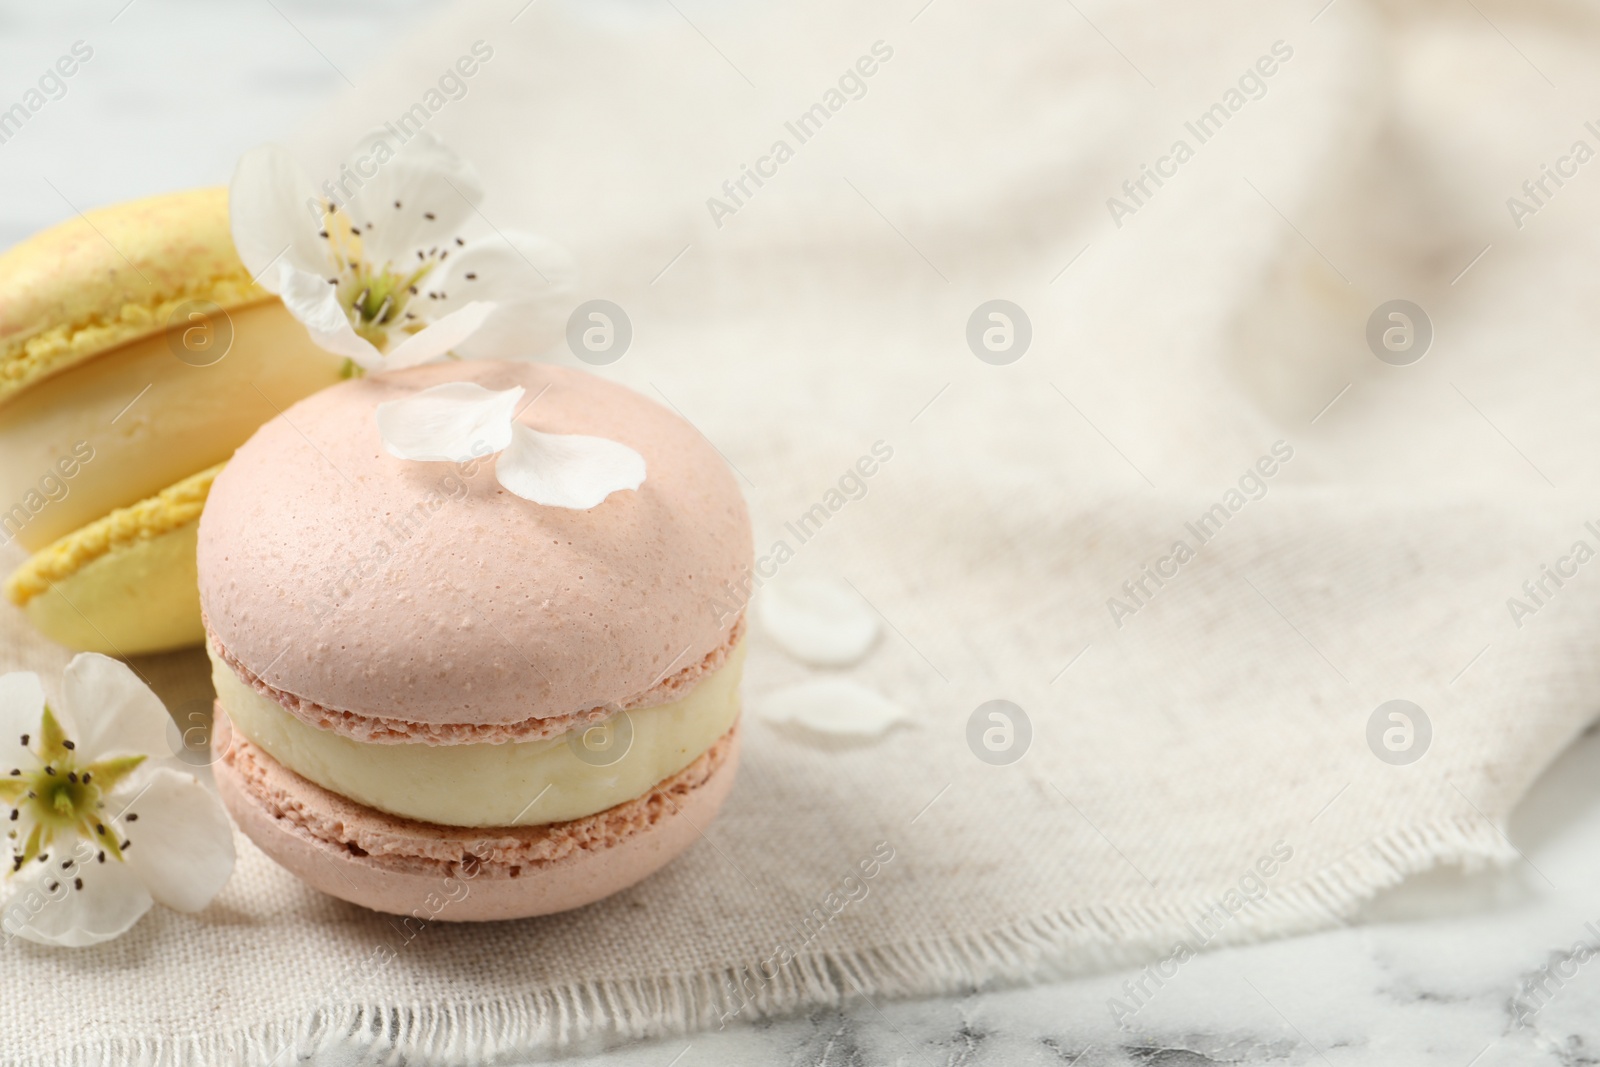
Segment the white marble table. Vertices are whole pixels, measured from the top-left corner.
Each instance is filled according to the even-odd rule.
[[[1444,1067],[1600,1063],[1600,966],[1586,957],[1600,942],[1600,735],[1582,739],[1540,782],[1507,831],[1528,861],[1508,871],[1435,873],[1384,896],[1351,926],[1317,935],[1207,954],[1187,963],[1123,1029],[1114,1024],[1107,1005],[1133,971],[914,1002],[851,1005],[792,1019],[736,1023],[727,1030],[592,1052],[573,1061],[595,1067],[708,1067],[715,1064],[896,1065],[944,1067],[972,1064],[1180,1067],[1216,1063],[1426,1064]],[[0,106],[5,106],[76,40],[86,41],[95,54],[66,88],[0,148],[0,247],[69,215],[74,208],[227,179],[234,157],[250,145],[289,133],[307,114],[380,57],[386,42],[413,25],[440,0],[367,0],[330,6],[298,0],[220,5],[193,0],[110,0],[39,5],[0,1]]]

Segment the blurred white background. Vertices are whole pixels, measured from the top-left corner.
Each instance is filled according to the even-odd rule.
[[[0,111],[12,106],[79,40],[93,55],[65,84],[67,89],[0,145],[0,247],[7,247],[39,230],[80,210],[183,188],[227,183],[239,153],[260,142],[284,138],[378,60],[395,41],[444,4],[441,0],[343,0],[336,4],[304,0],[219,4],[193,0],[68,0],[51,4],[0,3]]]

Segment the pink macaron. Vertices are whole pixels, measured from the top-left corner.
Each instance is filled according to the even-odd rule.
[[[276,861],[321,891],[379,910],[449,920],[490,920],[545,914],[587,904],[644,879],[694,843],[730,791],[737,763],[743,601],[753,551],[747,510],[725,462],[695,429],[651,400],[585,373],[533,363],[451,362],[350,381],[301,401],[256,432],[215,480],[199,529],[199,585],[217,694],[216,777],[224,801],[243,831]],[[493,455],[460,464],[396,459],[378,432],[377,408],[441,384],[462,382],[497,391],[523,389],[515,421],[542,433],[599,437],[625,445],[644,459],[645,479],[585,510],[533,503],[500,484]]]

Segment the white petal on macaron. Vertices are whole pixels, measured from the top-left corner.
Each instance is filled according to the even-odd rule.
[[[462,463],[500,451],[513,443],[512,419],[524,389],[519,386],[496,392],[471,382],[450,382],[425,389],[405,397],[378,405],[375,418],[386,451],[402,460]]]
[[[496,462],[496,475],[502,487],[537,504],[581,510],[594,508],[616,491],[637,489],[646,479],[646,466],[642,455],[627,446],[613,440],[585,435],[561,435],[538,432],[518,423],[513,425],[511,442]]]
[[[63,708],[57,710],[67,737],[76,744],[76,759],[89,764],[108,756],[141,755],[159,758],[174,756],[169,731],[173,724],[162,702],[126,664],[98,653],[80,653],[68,664],[63,677]]]
[[[231,825],[218,797],[192,776],[162,767],[129,780],[110,800],[107,806],[116,811],[128,803],[117,828],[131,841],[122,862],[129,865],[152,896],[167,907],[186,912],[201,911],[223,887],[232,872],[235,861]],[[135,823],[126,821],[129,813],[139,816]]]
[[[803,683],[771,693],[755,704],[759,715],[769,722],[793,724],[820,734],[860,738],[880,737],[897,723],[911,719],[905,709],[874,690],[846,678],[826,678]]]
[[[7,775],[12,768],[30,769],[37,763],[29,747],[22,744],[21,737],[38,732],[46,698],[39,676],[32,672],[11,672],[0,677],[0,775]]]
[[[328,351],[349,358],[367,370],[382,370],[383,362],[377,348],[356,333],[345,310],[339,301],[337,288],[319,275],[281,265],[278,270],[278,291],[286,307],[307,329],[316,345]]]
[[[321,227],[319,215],[321,200],[316,195],[311,182],[286,149],[269,143],[247,151],[237,163],[229,190],[230,227],[234,245],[244,265],[263,288],[280,293],[280,265],[319,276],[330,269],[328,253],[317,233]]]
[[[797,578],[777,581],[763,588],[756,600],[755,613],[763,631],[790,655],[809,666],[844,667],[858,663],[874,645],[882,629],[879,618],[847,583],[835,579]]]
[[[450,352],[478,330],[497,308],[493,301],[472,301],[435,320],[422,330],[408,337],[383,357],[382,370],[397,370],[426,363]]]
[[[554,242],[532,234],[510,231],[471,241],[447,261],[444,272],[428,278],[429,290],[440,294],[434,303],[440,311],[450,311],[473,300],[490,300],[497,305],[496,311],[473,336],[454,346],[455,353],[468,359],[510,359],[534,357],[561,339],[578,273],[572,254]]]
[[[53,848],[46,862],[30,861],[4,882],[5,897],[0,909],[0,924],[7,933],[41,944],[66,947],[82,947],[108,941],[124,933],[150,909],[153,899],[129,864],[110,858],[97,863],[94,850],[81,847],[76,837],[62,843],[66,851]],[[58,861],[71,856],[74,867],[63,871]],[[73,879],[82,879],[83,889],[77,889]]]

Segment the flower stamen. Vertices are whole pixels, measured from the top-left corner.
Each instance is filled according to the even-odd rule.
[[[18,830],[11,830],[13,875],[28,861],[48,862],[50,844],[60,832],[90,838],[89,826],[93,823],[95,835],[106,837],[104,822],[93,821],[92,813],[104,807],[103,795],[146,760],[143,755],[108,758],[78,770],[75,742],[66,737],[48,704],[42,714],[37,747],[28,750],[39,762],[32,771],[15,768],[11,780],[0,781],[0,792],[14,803],[7,818],[24,833],[21,849],[17,847]],[[113,843],[107,851],[120,860],[123,847]],[[60,862],[63,870],[72,869],[73,859]]]

